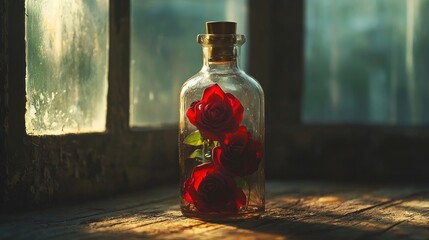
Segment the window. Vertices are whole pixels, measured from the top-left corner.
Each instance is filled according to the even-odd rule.
[[[106,121],[107,99],[108,47],[108,0],[86,0],[68,1],[46,0],[41,1],[35,0],[26,0],[26,38],[27,46],[26,53],[27,57],[26,86],[27,99],[26,108],[26,133],[36,135],[93,132],[105,131]]]
[[[306,2],[305,77],[305,86],[303,118],[305,122],[316,123],[359,123],[364,124],[415,125],[429,123],[429,85],[429,71],[427,67],[429,60],[429,31],[427,31],[426,15],[429,10],[429,1],[399,0],[350,0],[346,1],[324,0],[310,0]]]

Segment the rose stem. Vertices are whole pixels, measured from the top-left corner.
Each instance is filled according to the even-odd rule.
[[[209,140],[204,138],[202,146],[202,160],[204,164],[206,161],[206,155],[205,157],[206,153],[206,148]]]

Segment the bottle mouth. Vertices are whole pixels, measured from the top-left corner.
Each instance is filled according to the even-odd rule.
[[[197,42],[203,46],[218,46],[222,47],[229,46],[240,46],[245,43],[246,39],[244,35],[238,34],[199,34],[197,37]]]

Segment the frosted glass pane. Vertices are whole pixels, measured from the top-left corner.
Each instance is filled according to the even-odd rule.
[[[165,124],[176,124],[178,120],[178,106],[180,89],[183,82],[199,71],[202,65],[202,52],[201,47],[196,41],[196,35],[205,32],[205,21],[228,20],[238,22],[238,33],[247,34],[247,0],[241,0],[154,0],[131,0],[131,71],[130,126],[159,126]],[[247,43],[242,50],[242,67],[247,59]]]
[[[26,0],[26,16],[27,68],[26,84],[27,98],[26,127],[27,133],[34,135],[92,132],[100,132],[105,130],[106,117],[108,58],[108,0]]]
[[[306,4],[305,81],[305,92],[303,117],[306,122],[347,123],[410,125],[429,123],[429,37],[429,29],[427,23],[427,15],[429,11],[429,0],[307,0]]]

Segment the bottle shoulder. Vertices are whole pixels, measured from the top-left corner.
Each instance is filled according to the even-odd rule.
[[[224,91],[230,92],[245,91],[250,93],[248,94],[258,94],[262,99],[264,95],[263,90],[259,82],[254,78],[241,70],[237,71],[224,71],[220,72],[216,71],[211,72],[209,71],[201,71],[190,78],[183,84],[181,91],[181,95],[185,94],[189,91],[195,92],[202,91],[206,88],[214,84],[218,84]]]
[[[264,92],[262,86],[259,82],[259,81],[255,79],[255,78],[250,75],[249,76],[246,72],[245,74],[247,78],[247,81],[251,82],[252,86],[254,86],[262,96],[264,96]]]
[[[202,81],[204,80],[205,76],[204,76],[205,74],[200,71],[200,72],[197,73],[184,82],[181,88],[181,96],[185,94],[188,91],[198,88]]]

